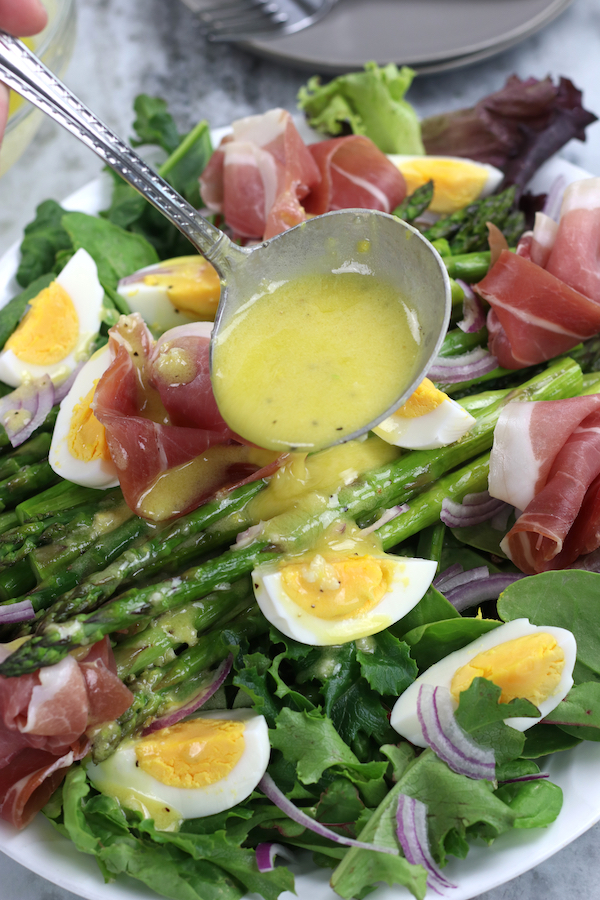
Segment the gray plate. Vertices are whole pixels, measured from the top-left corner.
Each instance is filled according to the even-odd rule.
[[[241,44],[244,48],[261,56],[314,72],[333,74],[360,68],[370,59],[384,65],[391,61],[412,66],[422,72],[433,72],[457,67],[486,58],[511,46],[542,28],[568,7],[573,0],[339,0],[337,6],[319,23],[297,34],[280,37],[252,39]]]

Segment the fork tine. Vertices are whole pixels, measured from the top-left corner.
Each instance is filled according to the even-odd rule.
[[[210,19],[215,16],[220,17],[224,15],[234,16],[237,15],[243,15],[249,12],[257,13],[261,15],[271,11],[278,11],[277,3],[272,0],[230,0],[230,2],[226,2],[210,7],[202,9],[199,13],[200,19]]]
[[[245,27],[241,26],[236,29],[224,27],[213,30],[208,30],[204,31],[204,35],[210,43],[233,41],[239,41],[251,35],[267,35],[280,33],[283,22],[274,22],[271,24],[267,21],[261,24],[259,28],[256,27],[252,28],[254,21]]]
[[[200,16],[205,36],[211,41],[220,40],[230,40],[245,34],[249,29],[254,31],[267,32],[280,29],[286,22],[288,17],[285,13],[281,12],[277,3],[272,0],[234,0],[218,8],[214,7],[203,10]]]
[[[211,17],[204,18],[201,20],[208,28],[219,27],[219,22],[226,25],[244,22],[248,24],[253,22],[258,23],[268,23],[269,21],[284,22],[287,20],[287,16],[276,9],[263,11],[253,10],[246,10],[240,13],[234,12],[222,12],[216,13]]]
[[[238,41],[246,39],[253,34],[291,34],[316,22],[334,6],[337,0],[286,0],[282,10],[281,0],[222,0],[216,6],[217,0],[213,0],[213,5],[207,7],[202,4],[207,0],[182,0],[185,4],[197,14],[201,31],[209,41]]]

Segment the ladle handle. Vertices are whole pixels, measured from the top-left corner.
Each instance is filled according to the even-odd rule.
[[[0,79],[81,140],[175,225],[203,255],[213,263],[222,276],[227,273],[227,258],[243,253],[222,232],[207,221],[161,177],[155,172],[90,110],[18,39],[0,30]]]

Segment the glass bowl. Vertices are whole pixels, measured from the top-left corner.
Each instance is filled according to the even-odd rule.
[[[42,0],[48,12],[48,23],[43,32],[25,40],[49,69],[62,79],[72,54],[75,37],[76,15],[75,0]],[[12,91],[11,96],[9,117],[0,151],[0,176],[19,158],[34,136],[43,119],[42,113]]]

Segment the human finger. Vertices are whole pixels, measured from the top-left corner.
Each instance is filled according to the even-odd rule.
[[[16,36],[29,36],[40,32],[44,27],[47,21],[47,13],[40,0],[0,0],[0,28]]]

